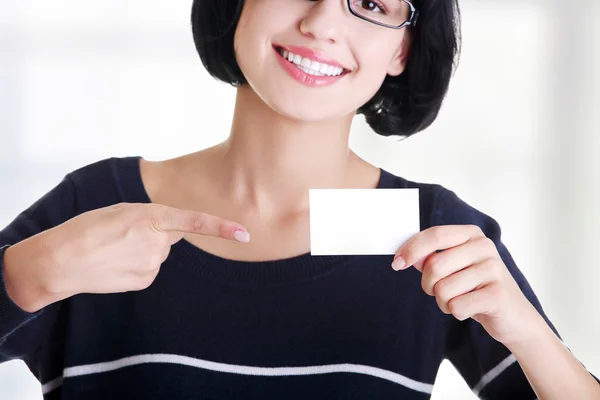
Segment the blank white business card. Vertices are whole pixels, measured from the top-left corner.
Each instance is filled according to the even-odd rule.
[[[309,189],[311,255],[394,255],[401,245],[420,231],[419,202],[419,188],[395,189],[380,188],[376,189]]]

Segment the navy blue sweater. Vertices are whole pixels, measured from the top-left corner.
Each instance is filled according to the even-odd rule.
[[[535,395],[513,355],[472,319],[461,322],[439,310],[435,300],[421,289],[421,273],[413,268],[397,273],[391,267],[392,256],[313,256],[306,254],[287,259],[258,262],[244,262],[225,259],[204,251],[183,240],[173,246],[154,283],[146,290],[112,294],[80,294],[50,305],[35,313],[25,312],[9,299],[0,273],[0,362],[21,358],[41,383],[45,399],[291,399],[335,398],[340,399],[429,399],[441,360],[449,359],[478,396],[490,399],[533,399]],[[85,212],[120,202],[145,203],[151,202],[141,180],[138,156],[101,160],[67,174],[59,184],[23,212],[0,233],[0,262],[7,247]],[[462,201],[455,193],[439,185],[411,182],[384,170],[378,188],[420,188],[420,229],[447,224],[477,224],[496,244],[502,258],[527,297],[550,324],[532,290],[501,241],[498,222]]]

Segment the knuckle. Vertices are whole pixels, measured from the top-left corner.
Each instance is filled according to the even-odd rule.
[[[448,309],[451,314],[456,318],[460,320],[464,320],[464,313],[462,312],[462,308],[459,301],[455,299],[451,299],[447,304]]]
[[[439,297],[439,299],[446,303],[450,300],[449,293],[449,285],[447,281],[446,280],[442,280],[437,282],[434,286],[434,290],[436,297]]]
[[[447,302],[446,302],[440,298],[436,297],[436,301],[440,310],[445,314],[450,314],[450,309],[449,311],[448,306]]]
[[[441,256],[436,254],[429,257],[425,262],[424,267],[428,272],[434,279],[438,279],[443,277],[444,270],[444,266],[443,261]],[[442,253],[437,253],[440,254]]]
[[[478,274],[494,282],[498,281],[502,279],[502,272],[497,262],[493,259],[488,259],[480,263],[476,264],[470,267],[476,269]]]
[[[483,231],[479,225],[474,224],[470,224],[469,226],[475,233],[479,234],[483,234]]]
[[[190,226],[192,231],[196,233],[199,233],[203,231],[205,224],[204,220],[204,216],[205,215],[201,214],[199,215],[193,216],[190,221]]]
[[[502,265],[494,260],[490,260],[486,263],[490,266],[488,268],[489,270],[493,281],[501,281],[504,277],[503,265]]]
[[[134,204],[130,204],[132,212],[133,212],[139,217],[146,217],[144,218],[153,217],[157,213],[159,209],[156,204],[152,203],[138,203]]]
[[[219,226],[219,235],[222,237],[226,238],[231,237],[232,228],[227,224],[223,223],[222,222]]]
[[[496,245],[493,240],[488,237],[484,237],[483,239],[482,237],[483,245],[490,253],[493,253],[497,251],[497,249]]]

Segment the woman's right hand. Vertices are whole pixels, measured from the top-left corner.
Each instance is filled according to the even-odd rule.
[[[111,206],[83,213],[64,223],[9,247],[4,254],[4,276],[8,294],[14,302],[26,311],[34,312],[56,301],[81,293],[112,293],[141,290],[150,286],[158,274],[161,265],[167,258],[172,245],[182,239],[187,232],[240,241],[249,241],[249,235],[243,225],[208,214],[178,209],[153,203],[120,203]]]

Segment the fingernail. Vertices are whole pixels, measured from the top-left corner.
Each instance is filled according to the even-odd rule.
[[[233,238],[241,242],[249,242],[250,238],[250,234],[248,232],[240,230],[237,230],[233,232]]]
[[[405,267],[406,263],[403,257],[401,256],[397,256],[394,260],[392,264],[392,268],[397,271],[398,270],[402,269]]]

